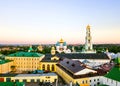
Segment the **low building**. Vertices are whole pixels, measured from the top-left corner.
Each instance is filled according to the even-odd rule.
[[[39,53],[31,52],[16,52],[18,53],[14,53],[9,55],[4,58],[7,59],[15,61],[14,62],[14,66],[15,66],[17,71],[33,71],[39,69],[39,63],[44,57],[44,55]]]
[[[13,66],[13,61],[11,60],[0,60],[0,74],[8,73],[11,72],[12,69],[11,68],[12,64]]]
[[[120,58],[116,58],[114,62],[115,62],[115,66],[102,78],[103,84],[107,85],[108,86],[120,86]]]
[[[84,60],[85,60],[89,61],[91,66],[96,66],[101,65],[105,63],[109,63],[111,58],[106,54],[104,53],[71,53],[67,54],[56,54],[57,57],[62,58],[66,58],[74,60],[78,60],[82,62],[84,62]],[[92,63],[92,64],[91,65],[91,63]]]
[[[3,82],[12,82],[10,81],[15,82],[26,82],[24,83],[29,82],[51,82],[49,83],[55,82],[58,78],[58,76],[54,73],[45,73],[43,74],[16,74],[12,75],[14,74],[10,75],[11,74],[7,75],[1,75],[0,79],[3,79]]]
[[[100,84],[101,83],[100,78],[102,75],[105,75],[100,73],[99,72],[88,68],[83,64],[79,61],[72,60],[65,58],[67,59],[64,59],[57,64],[56,69],[56,73],[58,73],[68,84],[72,82],[74,84],[78,83],[80,86],[95,86]]]

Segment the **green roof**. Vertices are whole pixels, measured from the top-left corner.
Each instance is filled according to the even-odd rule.
[[[0,86],[25,86],[25,83],[21,82],[0,82]]]
[[[119,57],[114,60],[114,61],[116,64],[120,64],[120,58]]]
[[[0,64],[4,64],[12,61],[13,60],[0,60]]]
[[[116,63],[117,61],[117,64],[111,69],[109,73],[104,76],[106,77],[120,82],[120,65],[118,65],[119,60],[120,62],[120,58],[116,58],[115,61]]]
[[[14,53],[7,56],[10,57],[40,57],[44,55],[39,53],[33,52],[16,52],[18,53]]]

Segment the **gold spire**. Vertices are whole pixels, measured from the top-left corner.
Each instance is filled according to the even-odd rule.
[[[86,29],[90,29],[90,25],[88,24],[86,28]]]
[[[61,38],[59,42],[62,43],[65,41]]]

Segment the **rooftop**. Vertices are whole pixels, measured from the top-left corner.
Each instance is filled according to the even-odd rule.
[[[58,76],[54,73],[45,73],[41,74],[19,74],[14,77],[33,77],[46,76]]]
[[[0,74],[0,77],[14,77],[19,74]]]
[[[63,59],[63,61],[60,61],[59,64],[61,65],[72,72],[73,73],[75,73],[84,69],[85,69],[85,68],[82,63],[78,62],[80,61],[76,61],[69,59],[65,58],[67,59]]]
[[[114,62],[116,64],[120,64],[120,57],[119,57],[115,59]]]
[[[43,54],[32,52],[19,52],[15,53],[8,55],[8,57],[39,57],[43,56]]]
[[[12,61],[13,60],[0,60],[0,64],[4,64]]]
[[[56,56],[60,58],[64,58],[73,59],[105,59],[105,60],[110,58],[106,55],[108,54],[102,53],[91,53],[87,54],[83,53],[70,53],[62,54],[64,53],[59,54],[59,53],[55,55]],[[50,62],[51,61],[51,57],[53,57],[53,55],[49,54],[46,54],[42,61],[43,62]]]
[[[105,75],[104,71],[103,73],[99,72],[95,73],[91,73],[79,75],[75,75],[62,66],[59,64],[56,65],[67,74],[73,78],[76,79],[81,78],[92,77],[97,76],[101,76]]]
[[[104,76],[106,77],[120,82],[120,75],[119,77],[120,73],[120,64],[117,64],[110,70],[110,72]],[[117,60],[117,63],[120,61],[120,58],[116,58],[115,63]]]
[[[0,86],[24,86],[25,84],[26,83],[20,82],[0,82]]]
[[[56,60],[51,60],[51,58],[55,55],[47,54],[46,54],[44,58],[43,58],[41,62],[59,62]]]
[[[65,54],[57,54],[55,55],[61,58],[65,58],[64,57],[66,58],[73,59],[108,59],[110,58],[106,55],[108,54],[102,53],[69,53]]]

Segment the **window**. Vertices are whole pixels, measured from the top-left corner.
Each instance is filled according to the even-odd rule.
[[[86,82],[87,84],[87,79]]]
[[[97,85],[100,85],[100,82],[98,82]]]
[[[65,62],[68,64],[69,64],[69,61]]]
[[[45,69],[45,65],[43,63],[42,68],[44,71]]]
[[[47,70],[50,71],[50,65],[48,63],[47,68]]]
[[[52,67],[52,71],[56,70],[55,69],[53,64]]]
[[[113,80],[111,80],[111,83],[113,83]]]
[[[91,80],[90,81],[91,83]]]

